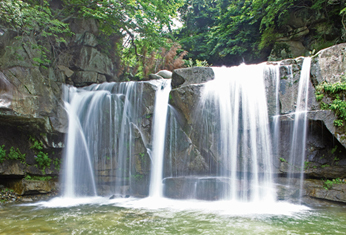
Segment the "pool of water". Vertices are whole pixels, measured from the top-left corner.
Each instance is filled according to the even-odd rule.
[[[109,200],[108,198],[97,197],[93,198],[70,199],[66,198],[55,198],[47,202],[42,202],[31,204],[8,204],[0,207],[0,234],[138,234],[276,234],[346,234],[346,208],[338,206],[313,208],[281,202],[273,203],[244,203],[224,201],[211,202],[197,201],[183,201],[153,198],[139,199],[117,199]]]

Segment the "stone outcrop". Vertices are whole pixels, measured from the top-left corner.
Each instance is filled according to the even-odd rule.
[[[53,191],[58,191],[59,189],[59,185],[57,181],[51,180],[53,181],[33,180],[28,180],[22,179],[20,180],[12,181],[6,185],[12,189],[19,195],[39,194],[37,193],[44,194],[49,193]]]
[[[305,180],[304,185],[304,193],[305,195],[313,198],[338,202],[346,203],[346,184],[332,184],[328,190],[325,185],[325,181],[317,180],[313,180],[309,179],[311,180]]]
[[[186,86],[192,84],[197,84],[209,81],[214,79],[214,73],[212,69],[207,67],[192,67],[194,68],[180,69],[176,69],[173,74],[172,77],[172,88],[176,88],[182,86]]]
[[[42,61],[42,54],[33,36],[19,36],[14,32],[3,28],[0,37],[0,146],[4,146],[7,156],[12,148],[17,149],[21,154],[25,154],[25,161],[6,159],[0,162],[0,183],[8,184],[27,175],[37,176],[42,175],[59,176],[61,156],[64,145],[64,135],[67,129],[67,116],[62,99],[63,91],[62,87],[65,83],[76,86],[82,86],[116,80],[116,64],[99,44],[97,23],[93,20],[74,19],[70,21],[71,30],[76,34],[71,38],[66,38],[67,44],[62,44],[59,53],[53,57],[51,50],[47,50],[46,57],[52,61],[49,65]],[[41,152],[48,155],[51,160],[50,167],[41,168],[38,164],[37,157]],[[42,145],[43,150],[31,149],[34,143],[30,140],[31,136]],[[35,190],[39,193],[43,190]]]
[[[300,56],[307,56],[320,50],[328,45],[332,45],[342,37],[342,27],[338,26],[335,22],[329,20],[326,13],[317,11],[313,12],[307,8],[303,8],[299,9],[292,11],[284,24],[280,26],[276,35],[276,39],[269,57],[270,60],[281,60],[287,58],[294,58]]]

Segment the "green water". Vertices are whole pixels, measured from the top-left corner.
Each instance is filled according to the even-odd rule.
[[[191,208],[186,204],[181,205],[180,202],[171,201],[169,206],[159,208],[143,207],[147,202],[134,204],[127,204],[122,202],[102,203],[94,203],[61,208],[57,207],[49,208],[42,204],[6,205],[0,207],[0,234],[276,234],[346,234],[346,208],[338,207],[298,209],[282,214],[275,212],[271,212],[248,214],[240,209],[234,213],[224,213],[233,208],[228,208],[223,211],[210,209],[219,206],[211,203],[207,204],[208,210],[203,209],[203,203]]]

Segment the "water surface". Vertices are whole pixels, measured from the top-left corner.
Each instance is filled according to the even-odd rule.
[[[43,202],[32,204],[13,204],[0,207],[0,234],[7,234],[115,234],[346,234],[346,209],[341,207],[330,207],[312,208],[286,203],[277,203],[270,205],[263,203],[233,203],[228,201],[208,202],[194,200],[190,201],[183,201],[151,198],[141,199],[118,199],[110,200],[106,198],[96,197],[94,198],[76,199],[56,198],[48,202]]]

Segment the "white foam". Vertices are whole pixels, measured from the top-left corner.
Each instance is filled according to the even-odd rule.
[[[165,198],[161,198],[149,197],[141,199],[135,198],[120,198],[110,199],[103,197],[68,198],[64,197],[58,197],[45,202],[41,202],[29,204],[23,204],[29,206],[35,206],[47,208],[58,208],[79,206],[86,205],[105,205],[128,208],[135,209],[140,209],[152,211],[159,211],[163,210],[171,212],[179,212],[183,211],[190,212],[236,216],[272,215],[279,215],[292,216],[297,213],[309,211],[310,208],[302,205],[298,205],[286,202],[244,202],[244,203],[237,201],[213,201],[191,200],[177,200]]]

